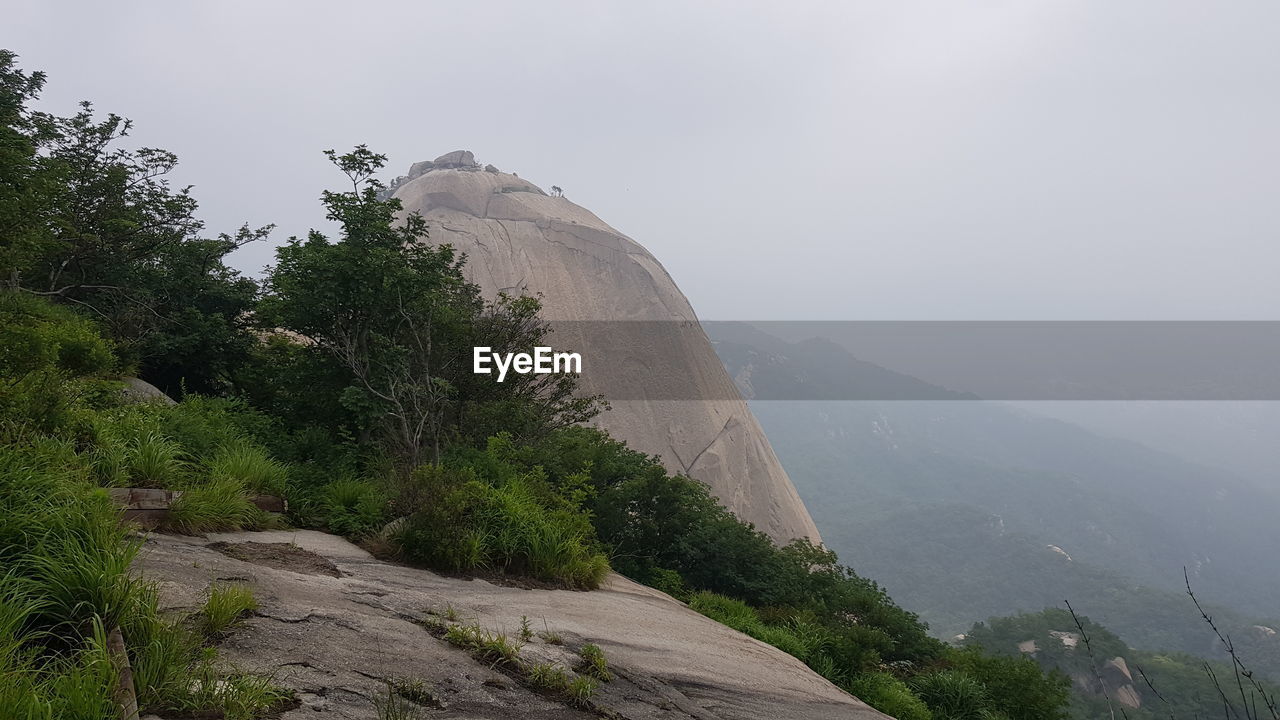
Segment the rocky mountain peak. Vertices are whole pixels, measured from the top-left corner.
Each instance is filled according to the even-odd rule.
[[[734,391],[731,379],[698,324],[695,311],[658,260],[645,248],[558,192],[551,194],[512,173],[479,167],[469,151],[454,151],[429,162],[417,163],[388,189],[407,212],[418,212],[427,220],[431,243],[449,243],[469,258],[464,272],[491,297],[501,292],[541,294],[544,316],[553,322],[647,321],[683,323],[694,330],[681,336],[678,347],[621,347],[599,331],[573,338],[559,325],[556,335],[595,366],[639,373],[663,365],[667,357],[681,357],[683,374],[698,388],[728,388],[728,393],[707,392],[708,400],[610,398],[611,408],[596,419],[597,424],[633,448],[660,457],[670,472],[683,473],[706,483],[728,508],[780,542],[802,537],[819,540],[817,529],[749,407]],[[605,388],[592,386],[589,372],[584,374],[584,392],[605,392]]]

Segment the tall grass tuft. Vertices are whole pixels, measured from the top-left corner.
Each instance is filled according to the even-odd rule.
[[[165,488],[172,487],[179,482],[186,467],[186,463],[182,458],[182,448],[175,442],[162,434],[151,432],[136,439],[130,444],[127,454],[130,478],[133,483],[145,487]]]
[[[608,560],[591,546],[591,524],[584,515],[564,509],[547,507],[529,482],[517,477],[495,486],[474,479],[435,489],[439,496],[429,502],[397,529],[394,539],[408,558],[432,567],[455,572],[486,568],[508,573],[529,575],[575,588],[597,588],[609,571]]]
[[[579,655],[582,661],[579,672],[602,682],[609,682],[613,680],[613,675],[609,668],[606,658],[601,648],[593,643],[587,643],[580,648]]]
[[[133,603],[140,581],[130,575],[129,566],[141,547],[140,540],[126,538],[110,510],[99,503],[78,509],[67,509],[66,531],[46,537],[26,559],[29,576],[43,599],[38,615],[40,625],[58,632],[84,636],[90,632],[95,621],[111,627],[117,624]]]
[[[118,676],[118,670],[108,647],[106,631],[100,619],[94,618],[90,632],[80,648],[53,661],[48,683],[49,706],[53,717],[63,720],[98,720],[119,715],[114,697]]]
[[[423,717],[421,710],[416,704],[400,694],[396,686],[390,682],[386,682],[383,692],[373,698],[373,704],[378,720],[417,720]]]
[[[355,539],[366,538],[382,528],[386,522],[386,509],[387,499],[383,493],[370,482],[352,479],[341,479],[328,484],[323,490],[321,503],[327,515],[327,523],[331,531]]]
[[[872,707],[892,717],[901,720],[935,720],[934,715],[922,700],[914,694],[903,681],[886,672],[869,672],[856,675],[845,688],[851,693]]]
[[[911,686],[914,691],[931,709],[935,717],[947,720],[986,720],[989,700],[989,692],[982,682],[970,675],[954,670],[946,670],[923,674],[912,679]]]
[[[263,521],[263,512],[252,503],[247,496],[243,485],[237,480],[221,478],[187,488],[172,505],[166,524],[167,529],[182,533],[191,534],[219,531],[232,531],[255,527]]]
[[[210,588],[205,602],[200,611],[200,630],[206,638],[215,639],[240,622],[259,607],[251,589],[245,585],[233,584],[214,584]]]
[[[180,622],[164,620],[158,612],[158,594],[155,585],[149,584],[140,587],[135,597],[136,607],[123,619],[122,629],[130,645],[133,675],[139,706],[150,708],[186,709],[187,705],[181,701],[191,693],[193,667],[201,657],[201,637]]]
[[[263,448],[248,442],[240,441],[222,448],[207,462],[210,478],[214,481],[226,480],[238,482],[249,492],[260,494],[281,495],[285,493],[288,471],[284,465],[272,459]]]

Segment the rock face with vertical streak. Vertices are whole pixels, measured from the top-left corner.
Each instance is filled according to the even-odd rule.
[[[502,291],[543,294],[544,316],[551,321],[676,321],[697,329],[681,335],[684,348],[628,348],[626,357],[613,358],[633,367],[646,367],[645,353],[682,353],[685,373],[701,386],[717,389],[704,400],[610,400],[612,408],[597,419],[597,424],[636,450],[659,456],[670,471],[684,473],[706,483],[731,510],[781,543],[800,536],[819,541],[818,531],[753,414],[732,388],[732,383],[698,323],[692,307],[659,262],[639,244],[610,227],[592,213],[562,197],[554,197],[518,176],[478,165],[469,151],[454,151],[432,161],[414,163],[408,176],[397,179],[388,189],[409,212],[418,211],[428,220],[431,243],[448,243],[468,255],[467,274],[491,297]],[[620,352],[598,337],[588,337],[577,347],[586,362]]]

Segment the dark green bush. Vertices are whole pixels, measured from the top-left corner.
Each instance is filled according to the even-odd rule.
[[[910,684],[912,688],[931,710],[936,720],[984,720],[987,711],[992,709],[990,695],[985,685],[981,681],[969,674],[955,670],[947,670],[926,673],[913,678]]]
[[[857,674],[850,682],[848,690],[872,707],[898,720],[934,720],[934,716],[924,702],[914,694],[904,682],[888,673],[879,671]]]
[[[540,469],[524,469],[513,461],[513,448],[508,438],[492,438],[486,450],[458,452],[443,468],[428,466],[417,470],[401,490],[397,506],[414,509],[394,538],[407,558],[428,566],[455,572],[480,568],[514,574],[523,574],[576,587],[597,587],[609,569],[606,558],[594,549],[594,532],[588,516],[569,499],[555,492]]]
[[[344,479],[333,482],[325,487],[322,493],[322,504],[326,523],[331,531],[355,539],[364,538],[380,530],[386,522],[387,496],[370,482]]]

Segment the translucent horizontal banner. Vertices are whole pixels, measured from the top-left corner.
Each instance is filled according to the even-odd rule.
[[[583,389],[616,401],[699,401],[747,399],[781,400],[1280,400],[1280,321],[969,322],[779,321],[743,322],[557,321],[548,340],[556,352],[580,353]]]

